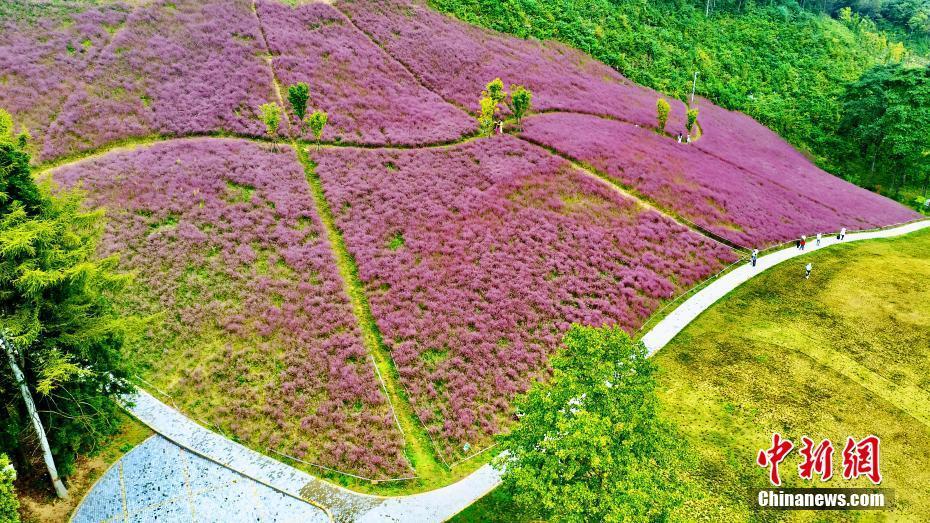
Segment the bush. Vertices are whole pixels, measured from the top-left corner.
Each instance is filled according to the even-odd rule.
[[[7,523],[19,523],[19,518],[18,511],[19,503],[16,497],[14,489],[14,482],[16,478],[16,472],[9,460],[5,454],[0,454],[0,521]]]

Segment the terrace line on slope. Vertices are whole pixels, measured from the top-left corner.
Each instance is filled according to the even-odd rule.
[[[330,149],[318,155],[317,169],[345,240],[356,261],[374,313],[417,412],[450,462],[492,443],[491,435],[510,424],[509,398],[544,371],[546,358],[573,320],[593,325],[617,323],[632,331],[659,303],[680,289],[694,284],[735,258],[728,247],[717,244],[629,198],[602,181],[573,168],[567,161],[511,136],[497,136],[447,150],[406,151]]]

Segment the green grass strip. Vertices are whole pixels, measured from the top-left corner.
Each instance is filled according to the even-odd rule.
[[[424,428],[415,415],[407,395],[399,383],[399,377],[388,348],[384,344],[381,334],[373,317],[364,287],[359,277],[356,262],[346,246],[341,232],[335,223],[329,203],[326,198],[321,180],[315,171],[316,164],[311,160],[306,150],[295,143],[294,147],[298,158],[303,167],[320,217],[323,224],[343,282],[359,324],[365,347],[373,357],[405,438],[405,452],[416,472],[424,480],[437,480],[448,475],[448,470],[437,458],[438,454]]]

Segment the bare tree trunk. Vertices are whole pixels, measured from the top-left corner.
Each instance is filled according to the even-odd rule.
[[[64,499],[68,497],[68,492],[58,474],[46,435],[24,376],[20,368],[17,364],[12,346],[3,335],[0,335],[0,342],[6,353],[15,379],[18,384],[28,412],[42,447],[43,457],[58,497]]]

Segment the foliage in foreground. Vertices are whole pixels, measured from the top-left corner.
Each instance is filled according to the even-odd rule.
[[[597,328],[574,325],[563,338],[564,348],[552,359],[553,375],[549,381],[536,383],[516,404],[521,420],[510,433],[500,438],[502,451],[508,453],[496,463],[506,467],[503,479],[505,488],[522,508],[557,521],[653,521],[666,519],[685,497],[681,469],[686,455],[677,440],[673,428],[659,418],[654,364],[649,360],[643,343],[633,342],[620,327]]]
[[[121,353],[125,340],[135,331],[133,318],[118,316],[111,304],[111,297],[123,291],[130,278],[115,271],[117,257],[96,258],[97,245],[104,224],[102,211],[85,211],[79,192],[63,192],[53,196],[49,187],[36,185],[31,175],[24,136],[12,137],[6,124],[0,131],[0,325],[16,350],[19,365],[35,401],[60,473],[67,476],[77,453],[87,450],[118,428],[112,420],[117,408],[112,398],[131,389],[125,378],[130,374]],[[0,379],[0,402],[4,408],[0,439],[0,450],[20,459],[20,471],[31,472],[26,456],[34,453],[36,435],[26,413],[20,391],[4,355]]]
[[[5,454],[0,454],[0,521],[7,523],[18,523],[19,519],[18,508],[19,510],[19,503],[14,490],[14,482],[16,479],[16,471]]]

